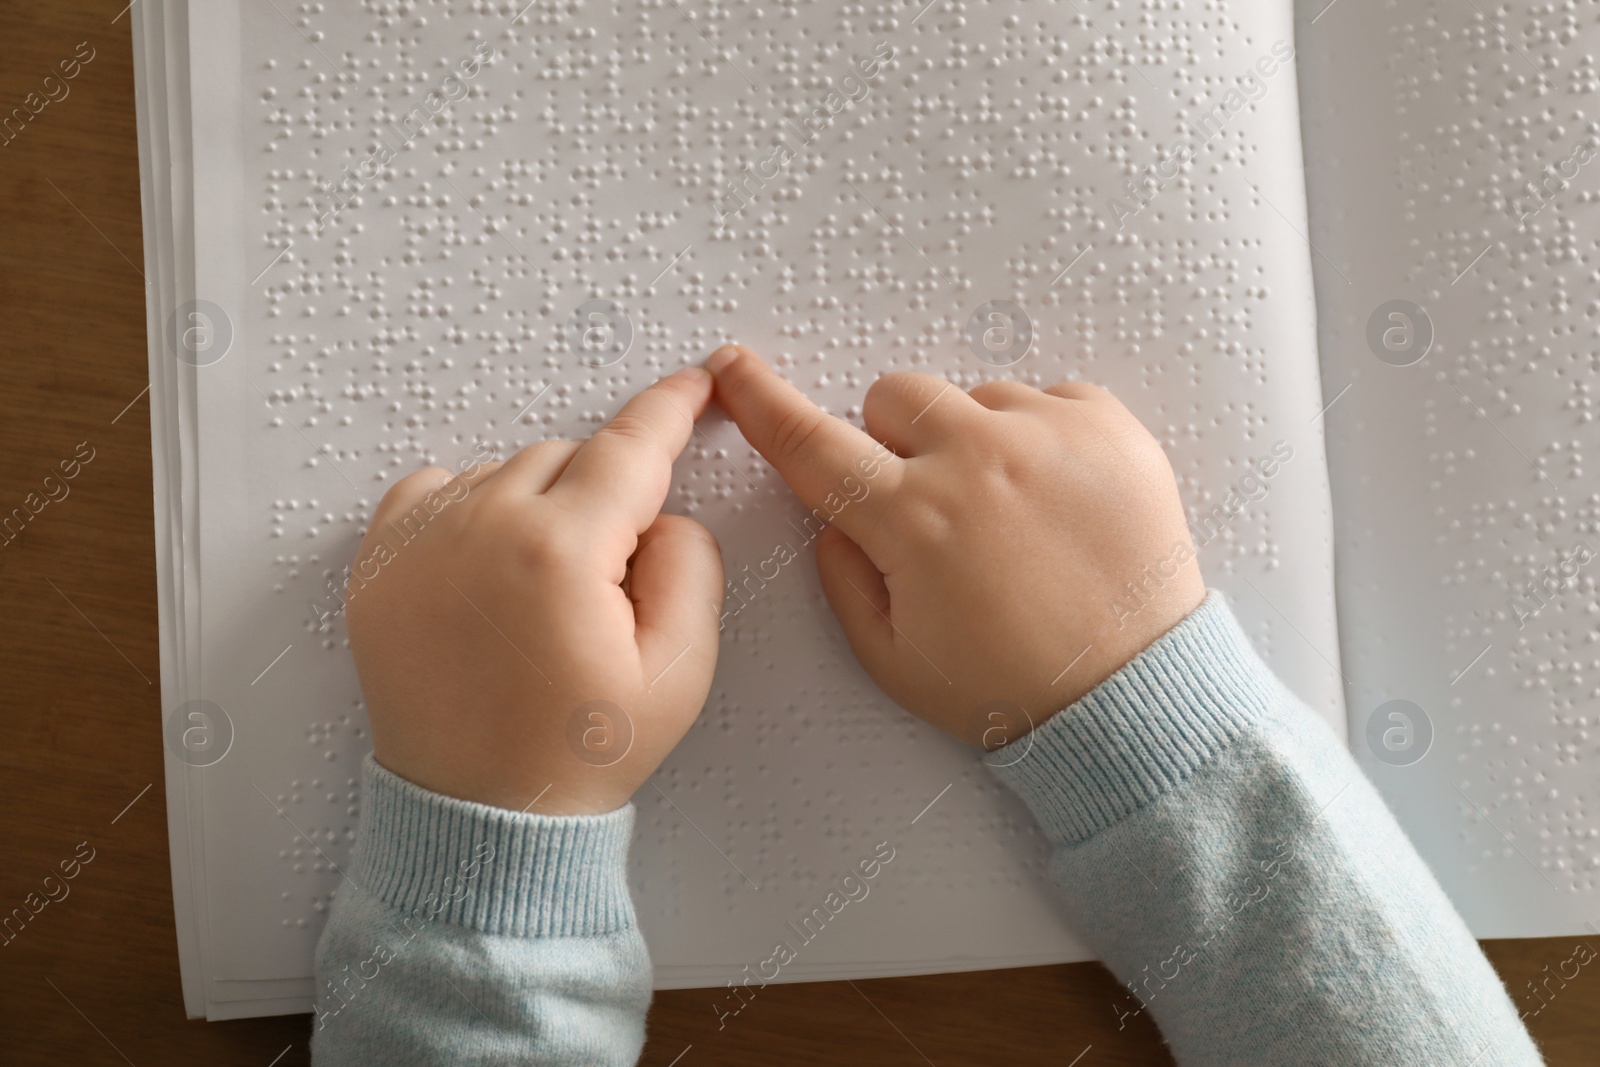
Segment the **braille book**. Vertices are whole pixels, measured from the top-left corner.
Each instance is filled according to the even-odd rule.
[[[174,897],[187,1010],[213,1019],[311,1010],[313,948],[351,853],[369,733],[343,626],[353,553],[385,489],[426,464],[456,468],[552,437],[586,437],[638,389],[734,340],[753,348],[828,410],[857,422],[866,386],[889,369],[926,370],[967,388],[989,378],[1092,380],[1113,390],[1160,439],[1174,465],[1200,562],[1282,681],[1348,739],[1479,936],[1568,935],[1599,919],[1600,819],[1591,768],[1600,735],[1596,441],[1599,26],[1591,14],[1421,1],[1120,5],[1103,0],[959,0],[299,3],[288,0],[148,0],[133,6],[148,305],[164,719]],[[728,576],[717,678],[699,722],[638,796],[633,891],[661,987],[724,986],[788,935],[801,940],[780,982],[1005,967],[1085,958],[1046,891],[1041,834],[984,765],[1024,755],[967,749],[893,706],[856,664],[818,588],[812,548],[826,516],[809,512],[715,411],[676,467],[668,507],[717,531]],[[1135,614],[1172,568],[1169,557],[1128,576],[1124,596],[1084,610]],[[841,875],[877,863],[870,899],[827,908]],[[1073,598],[1071,574],[1036,577]]]

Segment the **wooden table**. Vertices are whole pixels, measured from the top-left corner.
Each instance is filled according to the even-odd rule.
[[[0,147],[0,279],[1,515],[43,487],[45,476],[87,441],[95,459],[0,552],[0,638],[5,725],[0,784],[0,914],[20,905],[83,841],[94,851],[63,899],[49,904],[0,951],[0,1061],[22,1064],[231,1064],[287,1067],[308,1062],[309,1015],[218,1023],[187,1021],[182,1008],[173,919],[162,776],[150,447],[140,213],[129,23],[120,0],[75,0],[46,4],[8,0],[0,10],[0,113],[16,106],[85,41],[94,52],[63,99],[50,103]],[[1145,1018],[1117,1030],[1115,982],[1096,964],[948,976],[770,987],[720,1033],[708,990],[660,993],[651,1016],[647,1065],[705,1067],[715,1064],[1043,1065],[1091,1067],[1172,1062]],[[1600,976],[1586,971],[1529,1022],[1553,1065],[1593,1063],[1600,1034]],[[1498,941],[1485,946],[1521,1009],[1538,1007],[1524,983],[1570,955],[1576,939]]]

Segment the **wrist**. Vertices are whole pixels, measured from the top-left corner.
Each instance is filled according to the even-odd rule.
[[[607,814],[554,816],[522,813],[434,793],[390,772],[369,755],[364,766],[365,791],[350,881],[404,914],[408,938],[416,925],[439,921],[490,934],[509,936],[592,936],[635,926],[626,877],[626,860],[636,813],[630,804]]]
[[[1221,593],[1212,590],[1195,610],[1079,700],[998,751],[990,761],[994,773],[1023,798],[1052,840],[1068,844],[1083,840],[1157,800],[1194,774],[1279,701],[1280,683],[1256,653]]]

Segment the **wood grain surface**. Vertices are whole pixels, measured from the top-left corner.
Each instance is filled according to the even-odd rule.
[[[70,82],[70,92],[0,136],[0,354],[0,515],[19,506],[86,443],[93,457],[0,553],[0,692],[5,718],[0,753],[0,914],[21,905],[61,863],[89,853],[64,898],[50,903],[0,947],[0,1062],[8,1064],[228,1064],[287,1067],[308,1062],[309,1015],[210,1024],[185,1020],[180,993],[163,797],[155,582],[142,242],[129,21],[121,0],[3,1],[0,14],[0,115],[18,107],[86,43],[94,55]],[[1030,1065],[1101,1067],[1171,1063],[1155,1029],[1143,1018],[1117,1029],[1118,987],[1099,965],[1083,964],[947,976],[769,987],[719,1031],[712,991],[678,991],[657,996],[644,1063],[657,1067],[735,1064]],[[1600,1028],[1600,970],[1585,970],[1528,1022],[1553,1065],[1594,1064]],[[1522,1009],[1539,1007],[1525,983],[1571,955],[1576,939],[1489,942],[1485,947]]]

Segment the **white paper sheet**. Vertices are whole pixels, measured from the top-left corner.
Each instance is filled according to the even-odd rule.
[[[254,1],[142,7],[142,78],[175,77],[172,56],[187,56],[193,80],[141,115],[152,156],[169,153],[171,189],[153,157],[145,179],[173,199],[172,219],[151,216],[146,242],[176,265],[151,301],[153,320],[196,298],[222,309],[233,335],[225,357],[198,368],[154,352],[164,432],[195,422],[156,462],[173,505],[171,597],[162,601],[167,706],[203,697],[226,711],[233,747],[213,766],[170,769],[178,905],[190,1009],[216,1018],[309,1008],[311,951],[350,854],[366,725],[340,622],[318,634],[308,604],[352,553],[370,510],[393,480],[428,463],[455,464],[487,441],[503,456],[534,440],[587,434],[636,389],[734,339],[762,352],[819,402],[851,418],[876,374],[901,367],[948,375],[966,388],[987,377],[1096,380],[1118,392],[1167,446],[1203,542],[1202,562],[1289,686],[1344,728],[1295,72],[1278,58],[1293,36],[1287,3],[1227,16],[1195,2],[1137,15],[1099,3],[811,5],[440,5],[305,11]],[[670,506],[716,529],[730,575],[769,558],[779,539],[802,551],[726,628],[715,688],[700,721],[640,796],[633,885],[661,987],[718,986],[761,958],[849,866],[887,840],[897,851],[872,894],[805,946],[782,980],[942,971],[1084,958],[1047,892],[1039,833],[970,752],[891,706],[855,664],[822,599],[797,523],[804,510],[723,419],[713,415],[678,467]],[[635,337],[625,358],[597,370],[573,353],[569,317],[592,298],[622,306]],[[968,318],[989,300],[1025,308],[1033,343],[1015,364],[968,346]],[[371,180],[321,227],[315,189],[347,166]],[[454,69],[465,91],[410,139],[405,119]],[[712,205],[748,164],[751,201],[718,223]],[[1269,483],[1248,475],[1250,461],[1293,450]],[[468,78],[458,72],[483,44],[495,54]],[[394,161],[359,170],[383,142]],[[893,54],[874,77],[855,64]]]
[[[1349,679],[1350,741],[1477,936],[1551,936],[1593,929],[1600,837],[1592,790],[1600,691],[1594,686],[1598,563],[1579,563],[1579,545],[1600,552],[1594,474],[1584,459],[1596,442],[1594,230],[1600,211],[1592,191],[1599,164],[1573,158],[1578,144],[1600,147],[1593,118],[1600,27],[1535,12],[1491,21],[1474,5],[1424,2],[1400,5],[1342,4],[1301,29],[1303,95],[1316,262],[1325,392],[1338,400],[1327,416],[1337,518],[1340,629]],[[1537,196],[1525,187],[1549,164],[1557,175]],[[1307,20],[1323,5],[1303,5]]]

